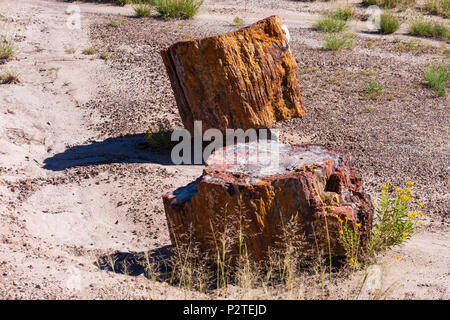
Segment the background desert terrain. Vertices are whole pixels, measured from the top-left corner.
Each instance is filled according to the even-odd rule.
[[[395,35],[381,36],[367,31],[365,21],[351,21],[351,32],[355,42],[354,49],[335,52],[322,50],[322,33],[310,28],[321,14],[337,6],[339,2],[258,1],[206,0],[194,20],[165,20],[154,18],[136,19],[132,6],[48,0],[0,1],[0,32],[18,46],[18,54],[14,59],[0,66],[0,70],[13,69],[20,74],[20,84],[0,84],[0,299],[163,299],[212,298],[195,292],[187,292],[164,282],[148,280],[139,269],[134,276],[98,269],[96,260],[111,253],[158,252],[170,245],[161,195],[196,179],[202,172],[203,166],[176,166],[171,164],[169,155],[136,148],[134,143],[142,141],[150,122],[167,118],[175,128],[181,124],[169,80],[159,54],[160,50],[179,40],[196,38],[235,30],[234,17],[239,16],[248,24],[274,14],[283,18],[290,31],[292,51],[298,63],[298,72],[307,114],[306,118],[287,121],[275,125],[282,133],[282,141],[291,144],[318,143],[349,151],[363,179],[365,189],[376,199],[384,182],[402,186],[407,178],[415,183],[413,196],[425,204],[426,224],[406,244],[389,251],[379,258],[383,288],[390,288],[387,297],[395,299],[450,299],[449,164],[449,95],[439,97],[423,84],[423,72],[429,63],[449,60],[449,45],[444,41],[419,38],[426,50],[398,50],[398,43],[418,39],[408,35],[404,24]],[[76,4],[81,10],[81,29],[69,29],[67,7]],[[369,99],[363,89],[371,78],[383,83],[385,88],[376,99]],[[361,278],[362,271],[342,280],[343,289]],[[332,288],[330,298],[345,298],[345,290]],[[81,53],[86,48],[96,48],[93,56]],[[414,14],[410,9],[398,14],[404,17]],[[117,26],[111,26],[111,19],[125,22]],[[355,6],[357,11],[364,15],[364,8]]]

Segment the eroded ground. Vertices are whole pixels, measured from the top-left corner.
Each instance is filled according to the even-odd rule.
[[[0,0],[0,23],[19,48],[17,57],[0,68],[18,70],[22,83],[0,86],[0,297],[49,299],[74,298],[149,298],[156,299],[206,297],[196,292],[187,292],[164,282],[148,280],[139,270],[134,276],[110,272],[95,267],[96,258],[115,252],[158,252],[170,244],[161,198],[163,194],[192,181],[202,173],[202,166],[173,166],[168,155],[137,149],[135,143],[141,141],[150,122],[168,119],[175,128],[181,123],[159,51],[176,41],[218,34],[236,29],[232,22],[236,14],[249,23],[273,14],[281,15],[290,29],[292,50],[299,66],[298,73],[307,112],[307,117],[276,124],[282,133],[282,141],[290,143],[318,143],[349,151],[362,176],[366,190],[376,198],[381,185],[386,181],[399,185],[410,179],[416,183],[413,196],[426,204],[426,225],[405,245],[390,251],[380,258],[384,288],[390,288],[388,297],[399,299],[448,299],[450,286],[448,166],[449,152],[449,96],[439,97],[424,85],[423,74],[427,64],[437,61],[448,61],[449,45],[443,41],[409,37],[402,27],[395,35],[385,36],[364,32],[364,21],[354,20],[350,31],[356,46],[351,50],[333,52],[322,50],[322,33],[312,30],[312,23],[324,12],[335,5],[327,2],[264,1],[256,6],[249,1],[206,1],[195,20],[164,21],[154,18],[136,19],[131,6],[121,7],[104,4],[79,3],[82,15],[82,29],[67,29],[67,3],[58,1],[31,0],[16,2]],[[371,79],[384,86],[377,94],[367,94],[366,88]],[[360,273],[342,280],[342,287],[346,288],[360,277]],[[331,297],[344,298],[348,295],[338,288],[331,289]],[[86,48],[95,48],[92,56],[81,53]],[[410,8],[400,15],[412,14]],[[364,9],[357,7],[358,13],[364,14]]]

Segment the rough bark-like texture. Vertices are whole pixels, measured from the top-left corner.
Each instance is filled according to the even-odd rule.
[[[369,196],[364,192],[359,175],[350,165],[350,160],[347,154],[316,145],[298,146],[279,145],[279,150],[261,147],[261,143],[253,143],[249,145],[239,144],[227,147],[214,153],[207,161],[207,166],[202,176],[194,182],[163,196],[166,214],[173,242],[195,241],[204,253],[216,254],[216,242],[224,231],[236,244],[241,229],[247,250],[252,259],[259,260],[267,258],[268,248],[276,248],[283,237],[283,228],[289,225],[289,221],[295,221],[300,235],[304,235],[304,240],[297,250],[306,251],[317,249],[316,243],[328,255],[328,237],[329,237],[332,256],[343,256],[344,252],[339,240],[340,219],[358,230],[361,239],[366,240],[372,223],[373,209]],[[267,160],[279,154],[279,161],[268,165]],[[234,255],[239,250],[234,246]]]
[[[297,78],[297,64],[290,51],[289,40],[284,30],[282,20],[277,16],[272,16],[237,31],[213,37],[179,42],[161,52],[173,89],[183,124],[193,135],[193,121],[200,119],[203,123],[203,131],[213,127],[223,131],[227,128],[255,129],[268,127],[277,121],[304,116],[305,112]]]

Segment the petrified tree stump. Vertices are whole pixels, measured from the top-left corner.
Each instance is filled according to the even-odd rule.
[[[181,118],[185,127],[193,134],[193,121],[198,120],[203,122],[202,129],[216,128],[223,131],[227,128],[240,129],[265,128],[277,121],[304,116],[305,112],[297,77],[297,64],[290,51],[288,31],[278,16],[272,16],[235,32],[207,38],[178,42],[161,52],[173,89]]]
[[[239,144],[226,147],[214,153],[208,160],[203,175],[194,182],[163,196],[165,209],[173,244],[177,245],[191,241],[197,243],[204,253],[217,257],[217,248],[222,247],[221,236],[226,233],[228,244],[233,243],[231,250],[235,257],[239,251],[238,243],[244,244],[251,259],[256,260],[266,259],[270,248],[276,248],[283,239],[286,228],[292,228],[292,220],[297,228],[295,232],[303,236],[303,241],[297,244],[297,249],[304,252],[319,249],[328,254],[329,247],[333,256],[343,256],[345,253],[339,240],[340,220],[356,229],[363,242],[367,237],[371,226],[374,210],[369,197],[364,191],[357,171],[350,166],[350,160],[347,154],[316,145],[296,146],[288,146],[276,143],[253,142],[249,144]]]

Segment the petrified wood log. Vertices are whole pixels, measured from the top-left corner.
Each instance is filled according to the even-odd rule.
[[[226,234],[234,257],[239,251],[239,234],[250,256],[254,260],[266,259],[270,248],[280,247],[286,227],[293,228],[289,221],[294,221],[297,228],[297,233],[303,236],[303,240],[297,244],[299,250],[303,252],[320,249],[326,255],[330,247],[332,256],[341,256],[345,254],[339,239],[339,232],[342,221],[357,230],[364,244],[371,226],[374,210],[369,197],[364,191],[357,171],[350,166],[350,159],[347,154],[316,145],[296,146],[288,146],[277,143],[278,148],[273,148],[275,142],[269,143],[254,142],[249,144],[239,144],[226,147],[214,153],[208,160],[203,175],[194,182],[163,196],[165,209],[173,244],[177,245],[191,241],[197,243],[204,253],[217,257],[217,248],[222,247],[221,236]]]
[[[161,52],[173,89],[181,118],[185,127],[193,134],[193,122],[200,119],[203,123],[203,131],[213,127],[223,131],[227,128],[255,129],[267,127],[277,121],[304,116],[305,112],[297,77],[297,64],[290,51],[288,30],[278,16],[272,16],[235,32],[207,38],[178,42]]]

